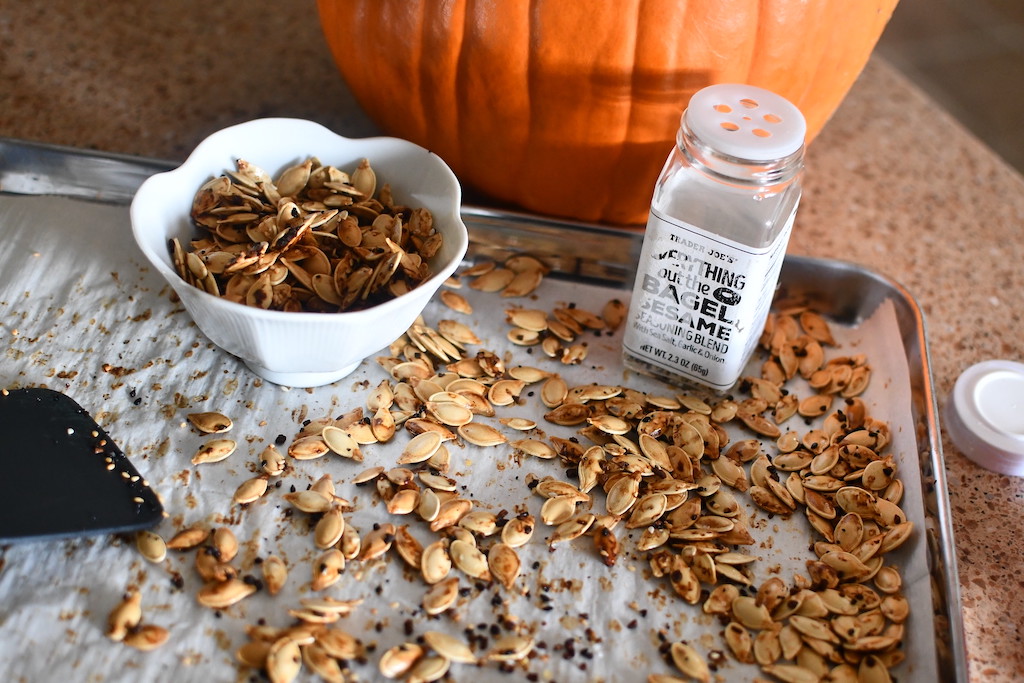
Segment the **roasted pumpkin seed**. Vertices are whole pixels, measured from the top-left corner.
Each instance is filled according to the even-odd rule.
[[[108,617],[106,634],[111,640],[118,641],[124,640],[128,633],[137,627],[142,618],[141,603],[141,594],[137,591],[132,591],[112,610]]]
[[[199,431],[204,434],[208,434],[221,433],[229,431],[233,425],[232,419],[218,412],[201,412],[187,414],[187,420]]]
[[[192,464],[195,465],[219,462],[230,456],[235,450],[237,445],[235,441],[230,439],[217,438],[209,440],[200,447],[192,459]]]

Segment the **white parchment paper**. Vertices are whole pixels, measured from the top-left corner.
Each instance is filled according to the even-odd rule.
[[[145,561],[128,538],[106,536],[0,547],[0,669],[13,681],[223,681],[256,679],[259,674],[238,667],[233,652],[246,641],[245,626],[260,623],[283,627],[295,621],[286,613],[308,595],[315,549],[308,516],[290,513],[282,495],[330,473],[340,494],[356,506],[348,521],[364,533],[376,522],[406,523],[424,544],[433,537],[419,519],[390,517],[371,490],[350,484],[356,473],[376,464],[391,468],[408,437],[401,432],[392,443],[366,446],[362,465],[333,456],[298,463],[264,499],[244,509],[231,503],[233,491],[257,471],[257,454],[281,435],[290,442],[304,420],[337,415],[364,404],[370,389],[387,376],[372,359],[337,384],[312,390],[291,390],[260,381],[236,359],[211,346],[169,295],[169,288],[146,267],[131,238],[126,208],[61,199],[0,196],[0,337],[3,341],[0,387],[44,386],[63,391],[84,406],[117,442],[163,498],[169,517],[154,530],[167,539],[186,524],[229,525],[243,544],[235,565],[244,574],[260,577],[259,560],[275,553],[290,566],[289,583],[277,597],[262,591],[219,614],[196,604],[195,595],[201,583],[193,568],[194,553],[171,553],[161,565]],[[386,648],[434,629],[474,637],[475,647],[512,626],[535,634],[539,647],[525,667],[502,673],[495,664],[452,665],[451,680],[639,681],[651,672],[672,673],[659,649],[663,642],[685,638],[706,656],[725,649],[721,623],[675,597],[666,580],[652,578],[645,555],[634,550],[639,532],[616,528],[624,552],[613,569],[601,563],[588,536],[550,550],[544,540],[551,531],[542,525],[521,553],[524,568],[514,591],[465,579],[463,596],[452,613],[428,620],[419,608],[425,585],[391,552],[385,560],[349,564],[341,580],[322,594],[365,602],[338,624],[372,647],[367,661],[351,663],[360,680],[378,680],[376,661]],[[561,373],[570,384],[622,384],[653,393],[671,393],[664,384],[623,371],[619,360],[620,334],[588,335],[589,356],[580,366],[568,366],[505,341],[504,308],[513,305],[548,309],[567,302],[598,312],[608,298],[628,296],[625,292],[547,279],[531,300],[510,300],[462,289],[477,311],[468,319],[433,302],[423,316],[428,324],[453,317],[470,323],[488,349],[507,355],[506,365],[533,365]],[[921,531],[924,527],[907,370],[892,306],[884,304],[872,318],[854,329],[834,328],[844,353],[866,353],[875,373],[865,398],[873,416],[888,418],[907,493],[902,506]],[[527,474],[565,476],[558,462],[515,458],[509,445],[487,448],[452,445],[452,475],[480,507],[510,511],[527,508],[538,516],[542,500],[527,488]],[[913,611],[907,626],[906,661],[898,671],[902,679],[935,680],[930,588],[923,531],[892,556],[900,565]],[[788,583],[810,557],[808,525],[802,516],[769,519],[741,495],[751,519],[758,583],[773,566]],[[144,620],[170,629],[170,641],[156,652],[140,653],[103,636],[107,615],[130,587],[142,592]],[[225,462],[195,468],[189,458],[206,439],[184,424],[186,413],[213,409],[233,417],[238,450]],[[498,415],[537,418],[545,435],[574,436],[574,429],[544,424],[538,386],[527,389],[519,406],[499,409]],[[716,672],[723,680],[751,680],[759,673],[727,656]],[[501,429],[511,440],[524,437],[491,419],[477,418]],[[603,494],[596,492],[594,510],[603,511]],[[733,439],[752,436],[730,425]]]

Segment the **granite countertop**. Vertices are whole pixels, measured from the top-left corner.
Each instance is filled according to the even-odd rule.
[[[316,120],[343,134],[358,138],[378,131],[359,110],[336,71],[318,28],[314,2],[268,3],[241,0],[225,5],[190,0],[172,3],[22,3],[0,0],[0,136],[169,160],[181,160],[204,136],[226,125],[262,116],[292,116]],[[874,59],[809,151],[804,199],[789,250],[795,254],[839,258],[861,264],[899,281],[914,295],[925,313],[936,393],[942,410],[959,373],[985,359],[1024,360],[1024,238],[1024,179],[883,61]],[[952,505],[971,680],[1008,681],[1024,678],[1024,650],[1021,645],[1024,601],[1006,598],[1023,585],[1024,538],[1024,480],[988,472],[965,458],[943,434],[949,492]]]

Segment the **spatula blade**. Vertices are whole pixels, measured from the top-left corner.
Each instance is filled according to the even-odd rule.
[[[32,388],[0,391],[0,543],[61,538],[132,531],[153,526],[162,518],[162,506],[155,494],[117,445],[79,404],[64,394],[49,389]]]

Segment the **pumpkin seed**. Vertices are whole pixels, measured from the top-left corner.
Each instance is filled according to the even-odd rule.
[[[452,310],[461,313],[469,315],[473,313],[473,309],[471,305],[465,297],[455,292],[448,290],[443,290],[440,294],[440,299],[443,304]]]
[[[314,530],[314,543],[318,549],[327,549],[337,544],[341,538],[345,525],[345,520],[340,508],[334,507],[325,512],[317,523]]]
[[[331,474],[324,474],[315,482],[310,486],[310,490],[321,494],[330,500],[337,499],[335,486]]]
[[[127,645],[141,651],[151,651],[165,644],[169,638],[169,632],[163,627],[151,624],[144,624],[132,630],[124,637],[123,642]]]
[[[873,580],[876,587],[884,593],[893,594],[899,591],[902,587],[902,579],[899,571],[893,567],[887,566],[880,568],[875,575]]]
[[[296,508],[305,513],[313,514],[326,513],[332,506],[332,501],[321,493],[310,489],[310,490],[291,492],[284,494],[283,498]]]
[[[433,522],[437,517],[440,511],[441,502],[438,496],[433,489],[427,489],[420,494],[417,509],[417,513],[424,521]]]
[[[469,646],[454,636],[438,631],[426,631],[423,635],[424,642],[437,653],[450,661],[464,663],[476,663],[476,658]]]
[[[542,459],[551,459],[557,457],[557,453],[551,445],[545,442],[535,439],[522,439],[510,442],[510,443],[518,452]]]
[[[591,513],[585,513],[569,519],[557,525],[548,540],[551,545],[561,542],[572,540],[581,536],[588,530],[595,520],[595,516]]]
[[[637,546],[638,550],[645,551],[653,550],[666,544],[670,538],[670,534],[668,528],[664,526],[649,526],[641,535],[637,542]]]
[[[498,529],[498,518],[496,514],[492,512],[483,510],[472,510],[462,517],[458,522],[458,526],[468,530],[477,535],[486,537],[496,533]]]
[[[492,575],[506,588],[511,590],[519,576],[519,572],[522,566],[518,554],[509,545],[502,543],[495,543],[487,552],[487,565]]]
[[[910,606],[908,601],[904,596],[892,594],[893,595],[886,595],[881,601],[880,608],[884,616],[891,621],[897,624],[901,624],[908,618],[910,611]]]
[[[838,642],[838,638],[825,621],[795,614],[789,617],[789,622],[797,631],[810,638],[832,642]]]
[[[435,517],[430,523],[430,527],[431,531],[439,531],[443,529],[457,524],[460,519],[472,509],[472,501],[462,498],[456,498],[442,502]]]
[[[679,641],[675,641],[670,646],[669,652],[673,663],[680,672],[689,677],[702,683],[708,683],[711,677],[710,670],[706,662],[693,647],[686,643]]]
[[[667,496],[660,493],[651,493],[638,499],[632,507],[630,516],[626,523],[626,529],[635,529],[649,526],[662,517],[667,507]],[[611,514],[616,514],[610,511]]]
[[[485,447],[496,446],[507,442],[506,437],[494,428],[488,425],[480,423],[470,423],[459,426],[457,430],[459,435],[468,442],[474,445]]]
[[[587,357],[589,349],[588,343],[583,343],[570,345],[563,351],[560,357],[560,361],[564,364],[568,364],[576,365],[581,363]]]
[[[329,597],[311,597],[301,599],[300,602],[304,607],[322,613],[335,614],[341,616],[347,616],[362,603],[362,599],[345,600],[341,600]]]
[[[263,472],[269,476],[279,476],[284,473],[286,466],[286,460],[274,444],[269,444],[261,453],[259,457],[260,466]]]
[[[695,605],[700,599],[701,592],[699,580],[689,566],[684,563],[682,556],[676,555],[672,559],[668,574],[671,587],[686,603]]]
[[[740,624],[734,621],[730,621],[725,628],[724,633],[726,643],[738,661],[745,663],[755,663],[753,652],[753,639],[747,629]]]
[[[385,443],[391,440],[396,431],[396,425],[395,418],[387,407],[381,406],[376,411],[371,419],[370,426],[373,435],[377,442],[381,443]]]
[[[539,343],[541,340],[540,334],[534,331],[517,328],[512,328],[507,332],[506,337],[511,343],[520,346],[531,346]]]
[[[737,415],[743,423],[752,431],[758,434],[771,438],[776,439],[781,435],[781,431],[777,425],[760,415],[741,412]]]
[[[232,419],[218,412],[200,412],[187,414],[187,420],[199,431],[204,434],[208,434],[221,433],[229,431],[233,425]]]
[[[288,610],[288,614],[297,619],[303,624],[310,624],[321,625],[334,623],[339,620],[340,615],[333,613],[316,611],[318,610],[304,608],[298,609],[293,608]]]
[[[272,683],[286,683],[292,681],[298,674],[301,668],[302,660],[301,652],[298,642],[288,637],[283,637],[272,644],[267,653],[265,665],[265,670]]]
[[[235,450],[237,445],[234,440],[218,438],[209,440],[200,447],[192,459],[192,464],[195,465],[218,462],[223,460],[230,456]]]
[[[448,550],[453,565],[469,576],[486,581],[491,580],[487,557],[472,544],[462,540],[455,540],[450,545]]]
[[[481,340],[477,336],[468,326],[461,322],[449,319],[444,319],[437,322],[437,330],[439,334],[454,344],[459,345],[473,345],[480,344]]]
[[[770,629],[774,623],[767,605],[760,602],[755,597],[745,596],[737,596],[732,604],[732,612],[735,619],[741,624],[749,629],[760,630]]]
[[[322,647],[315,643],[311,643],[301,647],[302,663],[315,674],[329,683],[344,683],[346,676],[337,660],[327,653]]]
[[[471,423],[473,419],[473,413],[467,406],[448,401],[443,402],[427,401],[425,405],[428,414],[442,425],[458,427]]]
[[[236,650],[235,655],[237,661],[243,665],[251,668],[262,669],[265,667],[267,657],[272,643],[260,640],[255,640],[245,643]]]
[[[186,550],[194,548],[203,543],[210,536],[210,529],[198,526],[192,526],[177,532],[166,544],[169,549],[182,550]]]
[[[320,437],[327,449],[336,454],[360,462],[364,459],[359,448],[359,444],[348,431],[333,425],[327,425],[321,433]],[[314,441],[309,443],[314,452],[321,450],[318,444]],[[295,457],[290,448],[289,453]]]
[[[395,531],[395,537],[393,546],[397,551],[400,557],[411,567],[417,570],[421,569],[422,563],[423,548],[420,543],[409,531],[407,525],[399,525]]]
[[[507,406],[515,404],[525,385],[524,381],[511,379],[502,379],[495,382],[490,388],[487,394],[488,398],[493,405],[500,406]]]
[[[509,520],[502,529],[501,538],[503,543],[512,548],[520,547],[526,544],[532,536],[535,526],[535,520],[533,516],[529,514],[523,514],[515,517]]]
[[[505,310],[506,322],[511,325],[526,330],[536,332],[541,332],[547,329],[548,324],[547,315],[544,311],[537,309],[512,308]]]
[[[251,504],[263,496],[268,491],[268,482],[266,478],[262,477],[255,477],[244,482],[237,488],[233,496],[233,501],[238,504],[243,505]]]
[[[329,656],[342,660],[354,660],[362,657],[366,651],[360,640],[347,632],[337,628],[317,629],[314,636],[315,643]]]
[[[281,558],[275,555],[265,558],[261,565],[264,583],[268,591],[271,595],[275,595],[280,592],[287,580],[288,572],[287,567]]]
[[[439,432],[431,431],[426,431],[414,436],[408,443],[397,460],[398,464],[413,464],[423,462],[427,460],[436,453],[442,442],[442,437]]]
[[[716,488],[719,481],[716,476],[711,482],[706,482],[703,478],[696,491],[702,495],[712,492],[711,494],[705,496],[705,505],[708,511],[716,515],[729,518],[736,518],[740,513],[740,506],[738,501],[734,495],[727,490]],[[712,481],[715,485],[711,485]]]
[[[517,431],[528,431],[531,429],[537,429],[537,423],[527,418],[500,418],[498,421],[510,429],[514,429]]]
[[[552,409],[562,404],[565,400],[568,394],[568,385],[560,376],[554,375],[545,380],[541,388],[541,399],[544,405]]]
[[[581,424],[587,420],[590,415],[590,409],[586,404],[578,403],[564,403],[544,414],[545,420],[554,424],[565,426],[575,426]]]
[[[216,550],[215,554],[221,562],[231,562],[237,554],[239,547],[238,541],[234,533],[227,527],[219,527],[212,533],[212,547]]]
[[[575,498],[567,496],[555,496],[546,500],[542,505],[540,513],[541,521],[545,524],[551,526],[556,526],[569,520],[575,512],[577,500]]]
[[[718,576],[727,580],[744,585],[748,585],[752,584],[752,579],[734,566],[722,563],[716,565],[716,572]]]
[[[387,502],[386,506],[389,513],[399,515],[409,514],[418,509],[420,493],[417,489],[408,488],[406,489],[401,489]]]
[[[427,654],[422,657],[412,666],[405,679],[407,683],[428,683],[438,680],[447,674],[450,666],[450,661],[446,658],[438,654]]]
[[[633,505],[637,502],[639,494],[639,478],[632,476],[625,476],[616,481],[607,492],[606,506],[609,514],[616,515],[624,514],[631,509]]]
[[[528,635],[506,634],[496,640],[486,655],[486,659],[491,661],[508,662],[525,659],[534,648],[534,638]]]
[[[432,543],[424,548],[422,558],[421,573],[425,581],[429,584],[437,584],[446,578],[452,569],[452,559],[448,552],[447,544],[442,540]]]
[[[445,612],[454,605],[458,597],[459,580],[456,576],[437,581],[429,586],[422,599],[422,605],[426,613],[433,616]]]
[[[123,641],[130,631],[135,629],[139,624],[142,618],[141,603],[141,594],[137,591],[131,591],[111,612],[108,617],[106,634],[109,639],[116,641]]]
[[[320,434],[297,438],[292,442],[287,451],[290,456],[297,460],[309,460],[321,457],[331,450]]]
[[[761,667],[765,672],[786,683],[816,683],[822,678],[817,674],[802,666],[790,664],[771,664]]]
[[[393,524],[387,523],[375,525],[373,529],[364,536],[361,543],[361,549],[359,555],[359,559],[364,562],[372,560],[382,556],[391,548],[395,540],[396,528]]]
[[[476,290],[484,292],[499,292],[511,283],[516,274],[510,270],[496,267],[489,271],[480,275],[470,282],[469,287]]]
[[[723,482],[740,491],[746,491],[749,487],[749,482],[742,467],[727,457],[721,457],[712,461],[712,470]]]
[[[231,578],[224,581],[208,584],[199,590],[197,594],[197,600],[201,605],[215,609],[224,609],[238,602],[257,591],[255,586],[237,578]]]
[[[315,559],[312,568],[312,577],[311,590],[316,591],[326,589],[338,581],[345,566],[345,558],[339,549],[333,547]]]
[[[362,546],[362,540],[357,530],[350,524],[346,522],[338,547],[341,551],[343,556],[347,561],[356,559],[361,552]]]
[[[800,313],[799,319],[800,325],[811,338],[823,344],[834,345],[836,343],[826,320],[819,314],[809,310],[806,310]]]
[[[526,296],[533,292],[540,284],[543,278],[543,272],[538,269],[529,269],[518,272],[506,286],[502,289],[501,294],[502,298],[519,297]]]
[[[149,561],[153,563],[161,563],[166,558],[167,552],[167,545],[161,536],[149,530],[141,530],[136,533],[136,546],[140,553]]]
[[[895,525],[885,533],[884,539],[878,552],[881,554],[887,553],[901,546],[910,536],[913,530],[914,523],[909,521]]]

